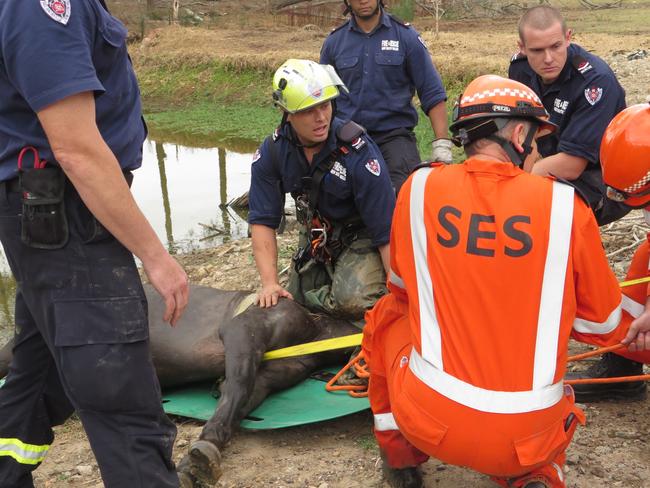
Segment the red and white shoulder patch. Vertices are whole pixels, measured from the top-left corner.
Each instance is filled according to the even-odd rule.
[[[40,0],[41,7],[50,18],[66,26],[71,16],[71,5],[70,0]]]
[[[588,103],[593,106],[600,101],[603,95],[603,88],[594,85],[584,90],[585,97]]]
[[[365,164],[365,168],[372,174],[376,176],[379,176],[381,172],[381,167],[378,160],[376,159],[371,159]]]

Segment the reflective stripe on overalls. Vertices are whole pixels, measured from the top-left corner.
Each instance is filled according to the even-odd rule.
[[[528,391],[496,391],[477,387],[459,379],[445,371],[442,356],[442,338],[434,300],[433,285],[427,262],[427,230],[424,223],[425,185],[431,168],[418,170],[414,175],[410,197],[410,220],[418,294],[421,331],[421,353],[414,348],[408,365],[416,377],[435,391],[456,402],[481,412],[508,414],[528,412],[550,408],[563,398],[563,381],[552,383],[555,376],[565,281],[571,238],[574,198],[574,188],[554,181],[553,185],[549,239],[540,298],[532,384],[532,389]],[[397,286],[402,279],[398,277],[391,282]]]
[[[44,459],[51,445],[37,445],[27,444],[15,438],[0,438],[0,456],[7,456],[12,458],[19,463],[24,464],[33,465],[41,463]]]

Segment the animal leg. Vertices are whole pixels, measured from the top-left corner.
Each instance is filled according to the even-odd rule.
[[[196,485],[215,483],[221,475],[221,456],[220,451],[230,439],[236,423],[235,419],[241,418],[241,412],[254,387],[256,374],[264,351],[263,337],[245,323],[235,323],[242,322],[235,319],[232,325],[225,326],[221,333],[226,352],[225,363],[225,379],[221,386],[221,394],[216,411],[205,425],[198,440],[191,444],[188,453],[179,465],[179,473],[191,476]]]
[[[255,383],[252,391],[245,405],[241,411],[241,416],[235,420],[237,425],[253,410],[259,406],[266,398],[271,393],[291,387],[308,377],[320,364],[318,356],[309,356],[289,359],[272,360],[262,364],[255,379]]]

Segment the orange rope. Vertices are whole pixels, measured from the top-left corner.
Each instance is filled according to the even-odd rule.
[[[645,381],[650,380],[650,374],[646,374],[642,375],[617,377],[601,378],[588,378],[569,380],[565,380],[564,383],[570,385],[586,384],[627,382],[640,381]],[[626,348],[627,346],[623,344],[618,344],[612,346],[599,348],[579,354],[568,357],[566,362],[572,362],[606,353],[615,351]]]
[[[358,398],[368,396],[367,385],[335,385],[336,381],[349,369],[353,367],[357,376],[361,378],[369,378],[369,373],[365,364],[358,364],[364,359],[363,352],[361,352],[353,358],[332,378],[326,383],[326,391],[347,391],[350,396]]]
[[[643,374],[645,375],[629,376],[620,377],[598,378],[589,378],[569,380],[565,380],[564,383],[570,385],[584,384],[607,383],[629,382],[640,381],[645,381],[650,380],[650,374]]]
[[[576,361],[590,357],[618,350],[626,347],[624,344],[617,344],[612,346],[599,348],[580,354],[575,355],[567,357],[567,362],[571,362]]]

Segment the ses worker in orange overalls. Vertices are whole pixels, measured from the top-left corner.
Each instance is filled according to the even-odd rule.
[[[643,209],[646,221],[650,225],[650,104],[646,103],[632,106],[619,113],[610,123],[604,135],[601,147],[601,158],[603,178],[608,188],[607,195],[610,199],[624,203],[634,208]],[[605,354],[600,361],[584,372],[567,374],[567,379],[604,378],[643,375],[643,363],[650,364],[650,287],[646,282],[623,288],[623,321],[629,330],[623,342],[630,345],[628,349]],[[647,386],[644,381],[629,382],[593,383],[575,385],[576,398],[583,402],[605,399],[640,400],[646,397]],[[626,280],[648,277],[650,266],[650,244],[645,240],[633,257]]]
[[[487,74],[470,83],[456,106],[451,129],[469,157],[462,165],[431,164],[414,172],[401,189],[392,225],[390,291],[366,316],[363,347],[370,369],[369,397],[375,420],[374,432],[384,457],[384,474],[392,487],[422,487],[422,478],[418,466],[431,455],[449,464],[462,465],[491,476],[502,487],[564,487],[562,468],[566,449],[578,423],[584,423],[584,414],[574,403],[572,390],[563,384],[569,336],[604,346],[613,343],[621,315],[621,293],[616,279],[608,265],[593,212],[569,184],[528,173],[538,156],[535,139],[555,129],[537,95],[522,83]]]

